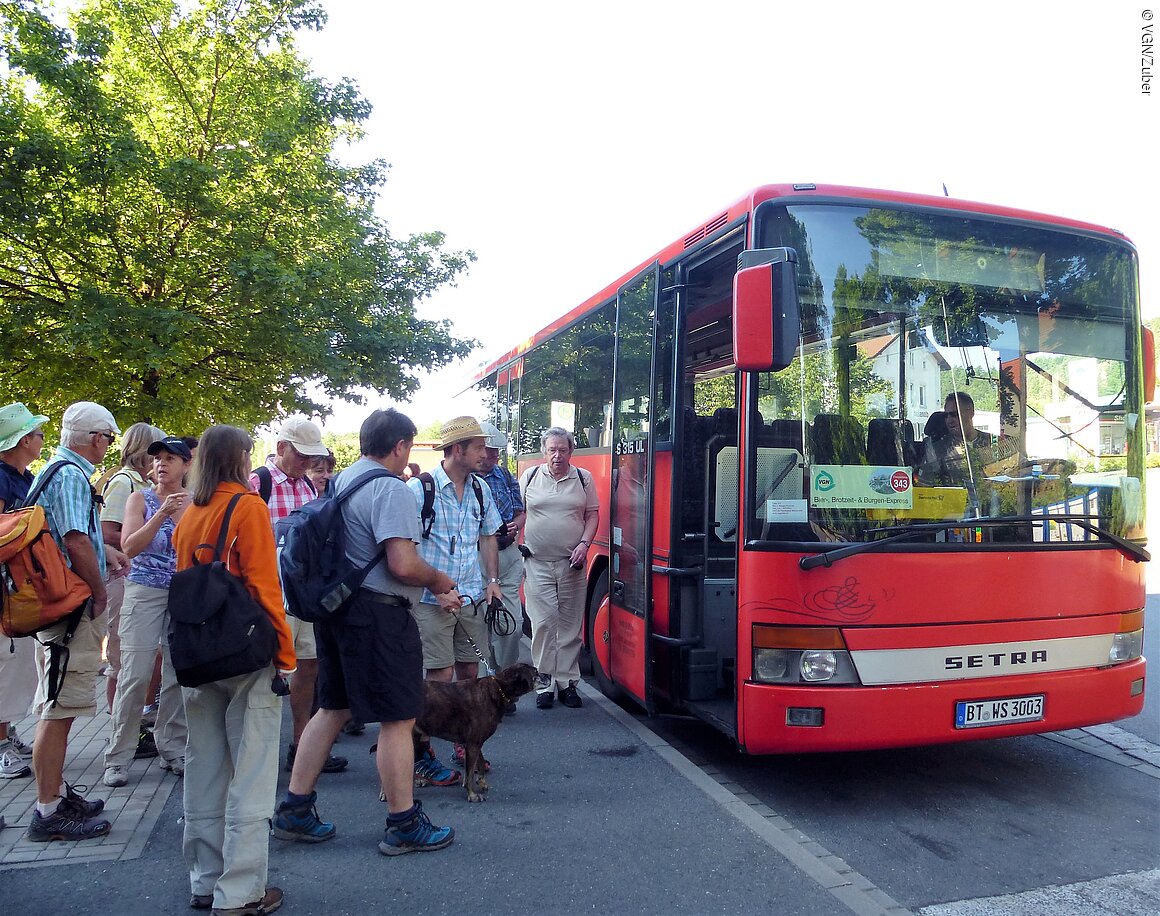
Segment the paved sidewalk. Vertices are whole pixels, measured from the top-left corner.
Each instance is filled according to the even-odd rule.
[[[358,738],[343,737],[334,750],[351,760],[348,772],[320,777],[318,812],[338,825],[338,838],[318,846],[271,840],[270,881],[287,893],[283,912],[335,916],[374,913],[470,916],[474,914],[589,913],[681,914],[774,912],[793,914],[841,911],[841,905],[797,866],[678,770],[628,717],[584,687],[585,708],[538,710],[527,696],[485,747],[492,767],[488,800],[468,805],[462,788],[424,788],[416,793],[435,822],[456,828],[455,844],[435,854],[386,858],[377,852],[385,816],[369,751],[376,729]],[[110,798],[114,827],[104,842],[31,844],[21,838],[31,800],[31,783],[0,786],[0,803],[7,819],[20,825],[0,832],[7,854],[0,869],[6,912],[28,916],[188,913],[188,879],[181,858],[181,793],[171,791],[178,780],[144,761],[133,764],[130,786],[117,790],[99,789],[104,716],[85,726],[86,744],[74,743],[68,774],[98,787],[93,796]],[[451,748],[440,740],[436,750],[446,761]],[[289,734],[288,706],[282,734]]]

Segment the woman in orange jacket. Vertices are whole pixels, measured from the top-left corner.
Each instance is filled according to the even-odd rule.
[[[273,691],[280,678],[291,673],[296,665],[291,634],[285,618],[273,536],[267,509],[259,496],[248,491],[252,442],[244,430],[223,425],[210,427],[201,438],[192,471],[192,502],[172,535],[178,571],[191,567],[198,546],[215,544],[229,502],[235,494],[242,493],[229,522],[226,558],[229,570],[242,579],[251,595],[269,614],[278,636],[278,647],[271,665],[260,671],[183,690],[188,724],[184,794],[185,814],[183,852],[190,874],[192,908],[239,914],[272,912],[282,902],[282,890],[266,886],[268,859],[268,820],[273,814],[277,780],[282,697]],[[203,549],[197,559],[207,561],[210,550]]]

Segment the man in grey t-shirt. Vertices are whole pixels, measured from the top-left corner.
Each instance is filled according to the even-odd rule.
[[[443,607],[458,609],[460,601],[455,582],[423,561],[417,552],[420,530],[414,498],[398,476],[406,468],[416,428],[407,417],[391,409],[372,413],[360,430],[361,459],[336,479],[336,498],[363,474],[383,467],[393,475],[370,481],[342,505],[347,551],[350,561],[364,567],[381,551],[384,559],[373,568],[349,606],[329,620],[317,624],[319,664],[318,689],[320,707],[303,731],[285,799],[274,814],[273,834],[280,839],[318,843],[336,836],[335,824],[320,821],[315,810],[315,784],[331,745],[347,719],[380,723],[376,765],[390,815],[379,851],[386,855],[443,848],[454,839],[453,828],[433,826],[413,796],[413,724],[423,705],[423,664],[421,640],[406,597],[414,587],[428,587]]]

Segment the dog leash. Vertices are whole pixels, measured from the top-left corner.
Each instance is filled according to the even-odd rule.
[[[484,666],[487,676],[494,677],[496,672],[466,629],[462,627],[461,621],[456,614],[456,628],[461,630],[461,632],[477,655],[480,661]]]

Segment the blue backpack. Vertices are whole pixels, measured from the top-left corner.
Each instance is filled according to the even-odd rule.
[[[287,612],[305,622],[324,622],[347,605],[357,592],[366,576],[382,558],[384,551],[380,549],[370,563],[360,569],[349,561],[345,548],[346,534],[342,514],[342,504],[362,487],[374,479],[397,476],[384,469],[372,469],[363,474],[335,498],[319,497],[295,509],[287,516],[277,521],[274,527],[279,573]]]

